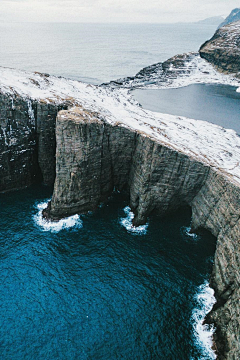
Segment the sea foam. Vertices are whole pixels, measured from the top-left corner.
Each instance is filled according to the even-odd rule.
[[[75,227],[79,229],[83,226],[82,221],[79,215],[75,215],[65,218],[62,219],[58,221],[51,221],[47,220],[42,217],[42,210],[46,208],[49,200],[36,204],[37,213],[33,216],[34,221],[37,225],[37,226],[41,227],[43,231],[48,231],[56,233],[64,229],[67,229]]]
[[[131,210],[129,206],[128,206],[123,209],[124,213],[125,211],[126,217],[120,219],[120,224],[125,227],[126,230],[133,233],[140,235],[144,235],[147,233],[148,223],[137,227],[133,226],[132,221],[134,217],[134,213]]]
[[[208,282],[205,283],[199,286],[197,294],[195,295],[195,299],[197,303],[197,307],[193,310],[192,318],[194,325],[194,332],[198,346],[201,348],[203,354],[200,360],[211,359],[211,360],[216,359],[216,355],[212,348],[213,346],[213,335],[215,330],[213,325],[204,324],[204,320],[206,316],[211,310],[216,300],[214,296],[214,290],[210,287]]]

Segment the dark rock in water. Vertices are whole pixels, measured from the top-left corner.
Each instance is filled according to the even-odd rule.
[[[213,37],[209,40],[204,43],[200,48],[199,52],[201,57],[205,59],[215,66],[220,71],[228,73],[233,73],[236,77],[240,77],[240,21],[238,21],[227,25],[226,25],[217,30]]]
[[[231,11],[231,12],[226,18],[223,22],[222,21],[218,27],[218,28],[222,28],[221,27],[236,21],[240,20],[240,8],[236,8]]]

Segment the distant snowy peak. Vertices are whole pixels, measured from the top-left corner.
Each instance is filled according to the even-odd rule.
[[[231,11],[231,12],[226,18],[223,22],[222,21],[218,27],[219,28],[220,28],[225,25],[229,24],[236,21],[240,20],[240,8],[236,8]]]
[[[200,57],[198,53],[187,53],[185,54],[177,55],[162,63],[154,64],[144,68],[133,77],[129,77],[116,80],[102,86],[107,85],[113,87],[121,87],[133,89],[134,88],[174,88],[181,87],[196,83],[218,83],[236,86],[240,87],[240,81],[233,77],[219,72],[208,62]]]

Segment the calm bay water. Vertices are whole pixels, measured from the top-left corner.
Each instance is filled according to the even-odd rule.
[[[208,308],[210,295],[205,285],[211,271],[216,240],[206,234],[201,237],[191,236],[186,232],[192,218],[188,210],[162,220],[152,216],[148,225],[134,231],[131,225],[127,198],[116,195],[95,213],[80,217],[76,216],[55,224],[44,223],[40,215],[41,209],[52,191],[43,187],[36,187],[23,191],[0,195],[0,269],[1,273],[0,294],[1,315],[0,320],[0,358],[4,360],[60,359],[97,360],[134,359],[190,360],[214,358],[202,337],[201,321]],[[166,59],[178,53],[197,50],[201,44],[214,33],[216,27],[191,24],[160,25],[102,24],[12,24],[0,23],[0,65],[33,71],[38,71],[85,81],[96,84],[118,78],[133,75],[143,67]]]
[[[174,89],[163,89],[145,90],[138,89],[133,91],[134,98],[146,109],[158,112],[181,116],[184,116],[195,119],[204,120],[221,126],[228,129],[233,129],[240,135],[240,93],[236,92],[236,87],[224,85],[195,84],[190,86]]]
[[[17,23],[10,24],[0,23],[0,66],[12,67],[32,71],[39,71],[97,84],[123,77],[135,75],[140,69],[151,64],[163,61],[179,53],[197,51],[202,43],[212,36],[216,29],[214,25],[188,24],[112,24],[44,23],[29,23],[25,24]]]
[[[205,282],[211,271],[215,242],[212,236],[189,236],[186,230],[190,223],[190,214],[188,210],[182,211],[175,216],[166,218],[161,220],[153,216],[148,225],[135,232],[128,229],[129,213],[127,199],[116,193],[107,204],[97,210],[94,214],[68,219],[63,223],[50,227],[42,222],[39,216],[41,205],[51,193],[47,188],[35,187],[21,192],[0,195],[0,270],[1,274],[0,293],[1,316],[0,321],[0,347],[1,359],[10,360],[43,359],[47,360],[58,359],[126,359],[164,359],[211,359],[196,333],[196,310],[201,312],[202,306],[196,296],[199,292],[199,286]]]

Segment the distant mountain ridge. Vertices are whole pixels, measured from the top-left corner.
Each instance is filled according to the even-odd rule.
[[[202,20],[197,21],[197,24],[214,25],[219,26],[219,24],[221,24],[225,18],[224,16],[212,16],[214,17],[210,17]]]
[[[226,18],[218,27],[218,29],[225,25],[229,24],[233,22],[235,22],[239,20],[240,20],[240,8],[236,8],[231,11],[231,12]]]

